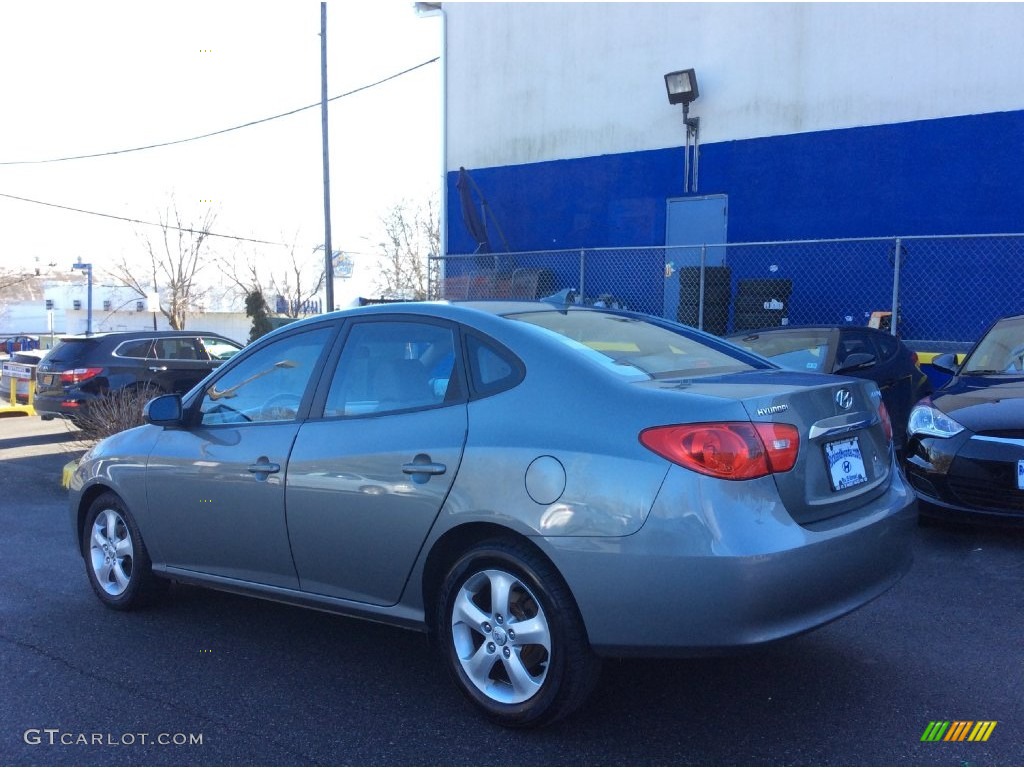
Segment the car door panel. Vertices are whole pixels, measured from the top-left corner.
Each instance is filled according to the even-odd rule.
[[[284,469],[299,424],[290,423],[201,428],[193,430],[165,430],[158,439],[153,453],[162,457],[159,463],[151,463],[147,475],[147,494],[151,514],[146,521],[147,534],[160,542],[160,553],[168,566],[284,587],[299,586],[291,556],[284,516]],[[265,474],[250,471],[250,467],[259,463],[278,464],[280,471]]]
[[[465,398],[456,362],[457,330],[449,324],[386,316],[351,324],[334,371],[324,379],[329,385],[318,403],[325,418],[306,422],[299,431],[288,467],[286,500],[289,535],[302,590],[379,605],[397,603],[413,564],[451,488],[461,460],[468,422]]]
[[[461,460],[467,422],[466,405],[458,404],[422,411],[305,423],[299,431],[288,467],[286,499],[288,528],[301,587],[305,591],[380,605],[396,603],[417,556],[451,488]]]
[[[198,395],[186,419],[192,427],[164,429],[152,453],[162,459],[149,465],[147,493],[150,513],[146,528],[154,533],[164,565],[281,587],[298,588],[286,527],[284,482],[289,455],[336,328],[328,324],[281,337],[255,348],[234,361]]]

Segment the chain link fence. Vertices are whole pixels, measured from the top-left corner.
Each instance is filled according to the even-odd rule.
[[[617,307],[670,318],[722,335],[749,329],[791,324],[873,325],[932,349],[963,349],[1000,316],[1024,311],[1024,234],[847,239],[631,248],[612,248],[437,256],[441,264],[431,295],[450,300],[497,299],[537,299],[571,289],[578,302]]]

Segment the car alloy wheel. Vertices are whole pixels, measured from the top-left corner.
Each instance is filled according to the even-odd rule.
[[[596,682],[600,662],[590,649],[578,609],[563,579],[545,559],[527,546],[509,541],[495,541],[478,545],[463,555],[451,568],[442,588],[436,624],[448,667],[462,692],[490,718],[508,727],[541,726],[567,716],[581,704]]]
[[[92,503],[84,521],[82,540],[82,552],[91,586],[102,602],[109,607],[121,610],[128,610],[148,603],[165,584],[152,573],[151,564],[144,543],[133,518],[121,499],[113,493],[105,493]]]
[[[539,691],[547,677],[551,648],[551,635],[546,616],[536,598],[523,582],[507,571],[488,569],[476,573],[463,583],[456,597],[451,620],[453,643],[463,670],[470,681],[477,689],[495,701],[507,704],[518,704],[527,700]]]
[[[101,511],[94,519],[90,538],[90,560],[96,582],[104,592],[113,597],[121,596],[129,586],[133,570],[134,550],[130,533],[122,517],[115,510],[107,508]]]

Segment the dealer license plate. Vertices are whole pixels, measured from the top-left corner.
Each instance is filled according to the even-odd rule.
[[[847,489],[867,481],[867,477],[862,455],[857,438],[843,440],[826,443],[824,447],[831,485],[834,491],[839,491]]]
[[[32,378],[32,370],[29,366],[21,365],[14,363],[3,363],[2,370],[3,375],[13,378],[25,380]]]

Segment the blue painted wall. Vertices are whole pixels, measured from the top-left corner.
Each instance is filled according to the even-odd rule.
[[[1024,110],[708,144],[701,149],[699,194],[727,193],[729,242],[1024,232]],[[469,169],[513,251],[664,245],[666,198],[682,196],[683,148],[674,148],[506,167]],[[955,289],[977,272],[975,259],[985,259],[983,251],[967,254],[952,249],[934,259],[947,290],[943,296],[929,297],[932,315],[963,311],[963,299]],[[1010,251],[985,267],[1007,276],[1007,280],[991,287],[991,306],[1005,312],[1022,310],[1024,255]],[[988,316],[964,328],[932,323],[919,306],[908,313],[907,337],[959,339],[987,326]],[[463,224],[455,184],[457,173],[448,174],[448,253],[468,253],[475,247]],[[889,276],[875,275],[878,295],[884,296]],[[497,251],[502,248],[492,225],[491,242]],[[910,310],[915,297],[903,297],[904,308]],[[643,274],[657,272],[657,265],[644,265]],[[648,290],[660,296],[660,285],[654,281]],[[806,264],[807,277],[822,265]]]
[[[1024,231],[1024,111],[1020,111],[726,142],[702,146],[699,194],[729,194],[729,239],[734,242],[792,239],[1010,232]],[[666,200],[682,194],[683,149],[676,148],[505,167],[469,169],[514,250],[664,245]],[[472,252],[474,246],[462,223],[455,184],[457,173],[448,174],[448,253]]]

